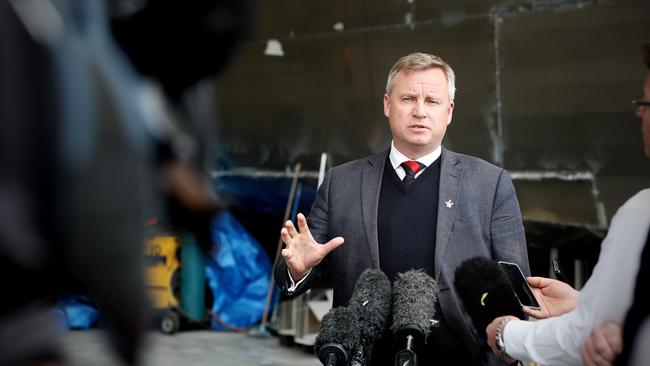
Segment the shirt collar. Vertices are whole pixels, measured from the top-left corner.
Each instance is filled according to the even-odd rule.
[[[393,169],[397,169],[404,161],[412,160],[401,153],[395,146],[392,140],[389,156],[390,161]],[[434,151],[421,157],[415,160],[421,163],[428,167],[440,157],[441,153],[441,146],[438,146]]]

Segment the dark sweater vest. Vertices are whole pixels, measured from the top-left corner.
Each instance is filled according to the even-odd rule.
[[[440,158],[428,167],[408,186],[404,185],[393,168],[388,158],[385,165],[381,187],[378,211],[378,233],[380,266],[390,280],[394,281],[396,274],[413,269],[424,269],[427,274],[434,277],[434,264],[438,192],[440,172]]]
[[[387,158],[381,186],[378,213],[378,234],[380,267],[392,282],[397,274],[412,269],[422,269],[434,279],[434,265],[437,225],[438,201],[441,157],[440,157],[408,186],[404,186]],[[433,328],[426,345],[417,351],[419,365],[473,365],[472,361],[468,359],[470,354],[465,348],[461,340],[451,330],[443,317],[441,307],[436,303],[435,319],[439,320],[439,327]],[[371,366],[395,366],[394,356],[396,352],[404,348],[402,342],[397,343],[388,328],[383,337],[375,342],[371,358]]]

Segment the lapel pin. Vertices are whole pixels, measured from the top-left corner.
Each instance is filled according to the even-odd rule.
[[[452,208],[452,207],[454,203],[450,200],[448,200],[444,202],[447,209],[448,208]]]

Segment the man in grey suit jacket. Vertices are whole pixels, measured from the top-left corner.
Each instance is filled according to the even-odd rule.
[[[308,225],[302,213],[297,216],[298,229],[288,220],[280,233],[286,246],[275,268],[275,280],[286,294],[297,295],[308,289],[328,266],[331,273],[334,291],[333,307],[348,305],[358,276],[367,268],[381,268],[392,281],[397,273],[413,269],[422,269],[436,279],[439,289],[436,317],[441,325],[433,330],[424,351],[417,352],[421,364],[477,364],[481,361],[479,339],[452,286],[454,270],[465,259],[478,256],[518,263],[527,276],[529,272],[527,252],[521,216],[512,181],[506,171],[480,159],[452,152],[440,146],[446,130],[451,121],[454,105],[455,79],[453,71],[442,59],[428,54],[416,53],[401,58],[390,71],[384,97],[384,112],[388,118],[393,140],[389,150],[332,168],[326,175],[311,209]],[[373,365],[392,365],[396,346],[387,333],[375,346],[371,361]],[[493,358],[489,358],[489,364],[499,363]]]

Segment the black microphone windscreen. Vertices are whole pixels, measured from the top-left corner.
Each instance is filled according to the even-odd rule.
[[[506,273],[496,261],[483,257],[474,257],[464,261],[455,270],[454,286],[465,309],[470,316],[475,327],[480,337],[484,339],[486,327],[496,318],[503,315],[514,315],[524,320],[525,317]]]
[[[422,270],[411,270],[404,273],[399,273],[397,278],[393,284],[393,320],[392,329],[397,335],[403,328],[415,326],[421,331],[422,341],[426,342],[426,339],[431,332],[432,320],[435,314],[435,306],[437,299],[437,286],[436,281]]]
[[[337,344],[343,346],[347,353],[348,357],[355,349],[359,343],[359,325],[356,312],[348,307],[338,307],[330,310],[322,319],[319,332],[315,340],[314,349],[320,358],[321,352],[321,348],[325,347],[329,344]]]
[[[360,341],[362,345],[366,346],[376,341],[383,333],[385,329],[391,309],[391,284],[386,275],[380,269],[366,269],[360,276],[355,285],[354,291],[350,301],[349,306],[357,311],[360,330]]]

